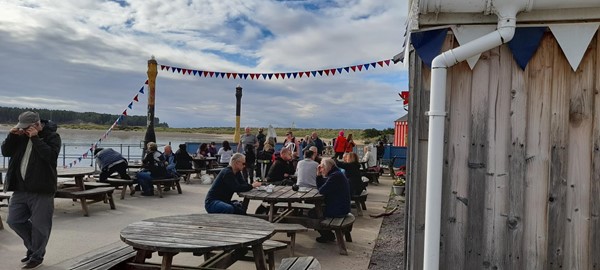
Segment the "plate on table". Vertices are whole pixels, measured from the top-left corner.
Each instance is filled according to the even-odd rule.
[[[302,192],[305,193],[311,190],[309,189],[311,188],[303,187],[299,187],[298,192]]]

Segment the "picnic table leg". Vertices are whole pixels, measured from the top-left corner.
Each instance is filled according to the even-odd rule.
[[[160,182],[156,183],[156,184],[158,191],[158,193],[160,198],[163,198],[163,190],[162,186]]]
[[[271,222],[272,223],[274,218],[275,206],[275,202],[270,202],[269,205],[270,205],[269,208],[269,218],[268,216],[269,222]]]
[[[111,209],[114,210],[116,209],[113,197],[113,192],[111,191],[106,194],[106,196],[108,199],[109,204]]]
[[[124,185],[122,188],[122,190],[120,198],[122,201],[125,197],[125,196],[128,185]]]
[[[253,247],[252,248],[252,249],[255,261],[255,265],[257,270],[267,270],[267,266],[264,254],[262,243],[251,246]]]
[[[178,193],[178,194],[182,194],[182,191],[181,186],[179,181],[175,181],[176,186]]]
[[[177,254],[177,253],[159,252],[159,255],[163,257],[162,259],[161,270],[170,270],[172,266],[172,262],[173,256]]]
[[[89,216],[87,204],[87,199],[84,197],[79,199],[82,207],[83,213],[84,211],[84,216]]]
[[[135,257],[134,260],[135,263],[144,263],[147,258],[151,258],[152,251],[149,251],[138,249]]]
[[[242,207],[243,205],[244,209],[247,209],[249,204],[249,202],[250,200],[246,198],[244,198],[242,203]]]

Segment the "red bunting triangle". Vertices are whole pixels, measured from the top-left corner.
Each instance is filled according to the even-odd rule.
[[[251,73],[250,76],[253,81],[254,78],[254,74]]]
[[[211,72],[209,72],[210,77],[213,77],[214,73],[212,70]]]
[[[386,60],[384,61],[387,67],[388,65],[389,67],[390,62],[389,58],[388,60]]]
[[[182,74],[185,75],[186,75],[187,71],[187,69],[182,69]]]
[[[233,74],[233,78],[236,79],[237,75],[237,73],[231,73]],[[240,75],[240,77],[241,77],[241,76]]]
[[[138,94],[136,94],[136,96],[132,99],[137,102],[139,101],[138,98]]]
[[[148,85],[148,80],[147,81],[146,79],[145,84]]]
[[[161,70],[164,70],[165,66],[163,65],[161,65]]]
[[[377,64],[381,67],[383,67],[383,61],[378,61]]]
[[[350,67],[354,73],[356,70],[356,66],[352,66]]]
[[[324,70],[325,73],[328,77],[329,75],[329,70]]]
[[[361,71],[362,71],[362,69],[363,65],[358,65],[358,70]]]
[[[306,71],[307,72],[304,72],[307,77],[310,77],[310,72]]]
[[[231,73],[226,73],[227,78],[229,79],[231,75]]]
[[[336,71],[335,69],[331,69],[330,72],[331,70],[332,76],[335,75]]]
[[[123,115],[127,116],[127,110],[124,110],[122,114]]]
[[[208,71],[204,71],[203,74],[204,77],[208,77],[207,76],[209,72]]]
[[[303,72],[299,72],[299,76],[301,79],[304,73]]]
[[[280,73],[281,78],[284,79],[285,79],[285,73]]]
[[[276,79],[279,79],[279,73],[275,73],[274,76],[275,74]]]

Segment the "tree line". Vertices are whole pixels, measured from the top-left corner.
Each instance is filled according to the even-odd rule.
[[[91,112],[79,112],[63,110],[38,109],[34,108],[1,107],[0,107],[0,123],[9,124],[16,124],[19,115],[25,111],[34,111],[40,113],[40,118],[52,120],[58,124],[83,124],[112,125],[120,115],[107,114]],[[147,118],[146,116],[133,116],[124,116],[118,126],[146,126]],[[154,121],[156,127],[168,127],[168,123],[160,123],[159,118],[157,116]]]

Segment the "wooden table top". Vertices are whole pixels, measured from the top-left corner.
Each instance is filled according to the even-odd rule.
[[[264,190],[260,189],[253,189],[249,191],[239,193],[239,196],[244,197],[244,199],[248,199],[261,200],[271,202],[298,202],[305,201],[307,202],[324,200],[324,196],[322,194],[318,193],[318,189],[314,188],[309,188],[306,192],[297,191],[293,191],[291,186],[276,186],[273,188],[273,192],[269,193]]]
[[[95,168],[91,167],[78,167],[74,168],[57,168],[57,176],[60,177],[72,177],[79,176],[90,175],[95,173]]]
[[[262,243],[274,234],[274,225],[262,219],[247,216],[228,214],[195,214],[191,215],[181,215],[152,218],[132,223],[122,230],[120,234],[121,240],[135,248],[144,250],[174,253],[183,252],[203,253],[216,250],[229,250]]]

